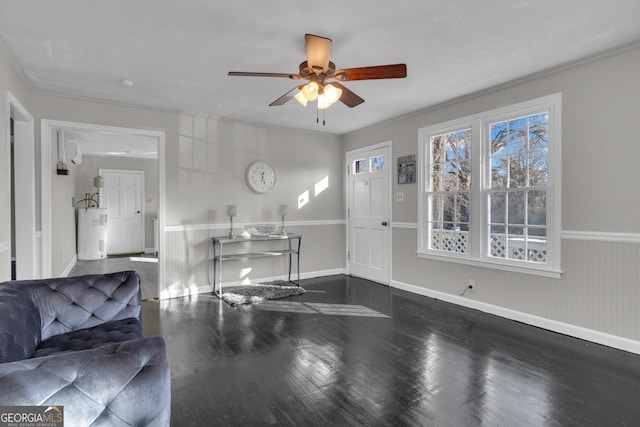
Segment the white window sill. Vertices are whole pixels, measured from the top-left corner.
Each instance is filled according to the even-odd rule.
[[[478,267],[495,269],[517,273],[534,275],[558,279],[562,277],[562,271],[553,269],[544,265],[531,264],[533,266],[519,265],[497,261],[479,260],[472,259],[468,256],[451,255],[429,252],[429,253],[417,251],[416,255],[420,258],[456,263]]]

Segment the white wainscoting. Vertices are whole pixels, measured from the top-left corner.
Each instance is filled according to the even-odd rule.
[[[399,289],[466,307],[538,327],[555,332],[615,348],[634,353],[640,355],[640,341],[633,340],[562,322],[557,321],[526,313],[466,298],[405,283],[393,281],[392,287]]]
[[[502,272],[476,268],[472,266],[453,266],[448,263],[401,263],[405,271],[396,271],[393,287],[439,299],[579,338],[631,352],[640,354],[640,235],[631,233],[618,233],[563,231],[562,236],[562,266],[564,273],[560,279],[551,279],[509,272]],[[475,278],[478,284],[474,292],[459,296],[465,285],[467,278]],[[398,233],[417,238],[412,232],[413,224],[403,223],[398,228]],[[407,269],[426,269],[413,274],[405,274]],[[429,274],[424,280],[416,278],[421,275]]]

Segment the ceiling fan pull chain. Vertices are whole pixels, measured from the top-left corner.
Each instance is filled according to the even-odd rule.
[[[325,113],[326,109],[323,109],[323,127],[326,123],[325,118]]]
[[[318,125],[319,123],[319,110],[320,109],[316,108],[316,121]]]

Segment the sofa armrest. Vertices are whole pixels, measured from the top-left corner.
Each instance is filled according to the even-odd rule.
[[[170,424],[170,373],[165,342],[162,337],[151,337],[102,346],[96,349],[72,352],[8,363],[0,364],[0,405],[20,406],[25,405],[41,405],[64,406],[65,425],[108,425],[112,426],[147,425],[162,426]]]
[[[17,288],[28,294],[38,308],[42,324],[42,341],[52,336],[77,330],[93,327],[109,321],[130,318],[141,320],[140,308],[141,300],[140,278],[135,271],[123,271],[123,272],[48,279],[29,280],[10,282],[10,286]]]

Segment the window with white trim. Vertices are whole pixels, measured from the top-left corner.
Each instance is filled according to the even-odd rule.
[[[418,255],[422,257],[462,262],[475,265],[556,277],[560,276],[560,188],[560,166],[561,146],[560,123],[561,94],[541,98],[428,127],[419,130],[419,154],[421,165],[418,236]]]

